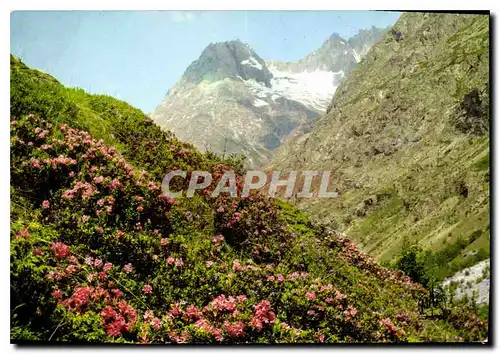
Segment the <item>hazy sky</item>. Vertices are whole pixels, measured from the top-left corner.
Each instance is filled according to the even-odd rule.
[[[229,40],[238,38],[248,43],[264,59],[296,61],[319,47],[334,31],[347,39],[359,30],[373,26],[384,27],[394,23],[401,13],[393,12],[341,11],[217,11],[195,12],[171,11],[111,11],[107,12],[89,11],[18,11],[11,14],[11,53],[22,58],[27,65],[52,74],[65,85],[82,88],[90,92],[107,94],[126,101],[148,113],[152,111],[179,78],[190,63],[198,58],[202,51],[209,43]]]

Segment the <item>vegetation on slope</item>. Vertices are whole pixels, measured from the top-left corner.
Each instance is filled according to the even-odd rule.
[[[426,296],[426,290],[402,273],[381,267],[357,249],[353,243],[321,228],[314,227],[305,215],[290,205],[255,195],[243,199],[224,196],[212,199],[202,192],[191,198],[170,199],[161,194],[160,184],[164,174],[173,169],[209,169],[218,179],[223,171],[239,163],[203,154],[153,125],[143,113],[111,97],[85,94],[82,90],[65,88],[50,76],[28,68],[16,58],[11,57],[11,337],[13,341],[31,340],[82,342],[150,343],[248,343],[373,342],[402,341],[473,341],[487,339],[487,323],[465,304],[458,304],[445,317],[427,318],[419,316],[418,299]]]
[[[482,15],[405,13],[379,43],[375,45],[337,90],[328,113],[317,121],[313,130],[285,146],[278,153],[270,168],[297,170],[331,170],[335,180],[331,182],[339,191],[341,197],[327,200],[302,200],[299,205],[316,218],[341,230],[364,250],[380,261],[395,260],[405,242],[415,244],[437,257],[446,253],[446,262],[438,262],[442,278],[489,256],[490,219],[489,210],[489,44],[489,17]]]

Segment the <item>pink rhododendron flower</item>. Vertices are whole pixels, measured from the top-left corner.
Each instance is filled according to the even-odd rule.
[[[50,206],[50,202],[48,200],[44,200],[42,203],[43,210],[44,209],[48,209]]]
[[[147,284],[143,286],[142,290],[145,294],[149,294],[148,295],[152,293],[152,286],[148,284]]]
[[[162,323],[160,319],[156,317],[152,319],[150,323],[152,327],[156,330],[157,330],[161,329]]]
[[[349,306],[348,307],[344,312],[344,314],[346,318],[346,320],[349,320],[354,317],[357,313],[357,309],[355,307]]]
[[[121,290],[117,289],[111,289],[111,293],[117,298],[121,297],[123,294]]]
[[[144,314],[144,321],[147,321],[145,322],[152,320],[155,316],[153,312],[154,311],[148,310],[146,310]]]
[[[125,233],[118,229],[116,229],[116,234],[117,238],[121,238],[122,237],[126,234]]]
[[[244,336],[244,332],[246,325],[242,322],[236,322],[235,324],[231,324],[229,321],[225,321],[224,324],[224,328],[227,333],[232,337],[239,337]]]
[[[132,267],[133,268],[131,263],[129,263],[125,265],[124,268],[123,268],[126,273],[130,273],[132,271]]]
[[[196,329],[202,329],[207,332],[211,333],[214,329],[214,328],[206,319],[202,318],[198,320],[197,320],[194,325]]]
[[[121,182],[117,179],[113,179],[110,185],[111,190],[113,190],[120,187],[121,186]]]
[[[223,333],[221,329],[217,328],[214,328],[212,331],[213,337],[214,335],[215,340],[220,342],[223,341],[224,338],[222,333]]]
[[[312,300],[311,301],[316,299],[316,295],[315,292],[307,292],[305,295],[308,300]]]
[[[236,271],[240,271],[242,269],[241,265],[238,260],[234,260],[233,263],[232,269],[236,272]]]
[[[160,194],[158,197],[163,200],[167,201],[168,204],[174,204],[175,202],[176,201],[172,198],[164,194]]]
[[[174,318],[179,316],[183,315],[184,312],[183,311],[181,308],[179,303],[170,304],[172,309],[168,311],[169,316]]]
[[[61,290],[57,289],[55,290],[50,294],[53,296],[57,298],[57,299],[61,299],[62,298],[62,294]]]
[[[40,162],[38,159],[32,159],[31,162],[32,166],[36,168],[40,168],[41,167]]]
[[[61,242],[57,242],[53,244],[52,243],[51,249],[57,258],[65,258],[70,255],[70,251],[68,246]]]
[[[196,320],[200,318],[201,318],[202,314],[195,305],[190,305],[186,310],[185,314],[189,317],[188,318]]]
[[[244,295],[239,295],[237,296],[236,297],[237,301],[241,303],[247,300],[247,297]]]
[[[22,229],[17,233],[16,238],[18,239],[22,237],[26,238],[27,240],[30,236],[30,234],[28,230],[29,229],[23,228],[25,229]]]
[[[77,269],[76,265],[75,265],[71,264],[73,265],[68,265],[66,268],[66,273],[71,274],[75,273],[77,270]]]
[[[103,269],[106,273],[107,272],[112,269],[112,263],[108,262],[106,262],[103,267]]]

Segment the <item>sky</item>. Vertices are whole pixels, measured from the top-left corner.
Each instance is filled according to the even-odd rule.
[[[296,61],[318,48],[335,32],[346,39],[356,34],[360,29],[392,25],[401,14],[397,12],[342,11],[103,11],[16,11],[11,13],[11,53],[21,58],[26,65],[51,74],[66,86],[79,87],[91,93],[111,95],[149,113],[161,102],[170,88],[178,81],[189,64],[198,58],[205,47],[211,43],[239,39],[249,44],[259,56],[266,60]]]

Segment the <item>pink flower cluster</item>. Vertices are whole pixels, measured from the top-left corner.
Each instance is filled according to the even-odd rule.
[[[128,273],[132,272],[132,270],[133,268],[131,263],[126,264],[123,268],[123,270],[126,272],[124,273]]]
[[[228,227],[232,227],[232,226],[240,221],[242,214],[239,212],[235,212],[232,217],[227,223],[226,226]]]
[[[256,329],[260,332],[265,324],[273,324],[275,320],[275,314],[271,310],[271,306],[269,300],[263,300],[254,306],[254,312],[253,316],[250,321],[250,325],[255,329]]]
[[[188,306],[183,316],[185,321],[194,320],[198,320],[202,318],[202,313],[196,306],[192,305]]]
[[[176,267],[180,268],[184,266],[184,263],[182,259],[180,258],[176,258],[169,256],[167,259],[167,264],[171,265],[175,265]]]
[[[349,321],[350,320],[354,317],[355,317],[357,313],[357,309],[354,307],[350,305],[349,305],[347,309],[343,312],[345,316],[345,319]]]
[[[147,284],[143,286],[142,290],[145,294],[150,295],[152,292],[152,286],[148,284]]]
[[[47,165],[52,167],[52,169],[57,169],[59,165],[60,166],[64,166],[75,165],[77,164],[77,160],[61,155],[59,157],[55,158],[48,158],[43,160],[43,163]],[[45,151],[46,150],[50,149],[52,147],[50,145],[46,145],[42,147]],[[40,168],[40,165],[36,166],[35,166],[32,161],[32,165],[37,168]]]
[[[71,252],[70,253],[69,247],[65,244],[61,242],[57,242],[53,244],[52,243],[51,249],[54,254],[57,258],[65,258],[69,256]]]
[[[396,338],[400,336],[403,336],[406,332],[402,329],[398,330],[398,329],[391,320],[391,319],[387,317],[387,318],[380,320],[379,319],[379,323],[384,329],[384,330],[388,332],[391,337]]]
[[[90,299],[90,295],[91,295],[94,289],[91,287],[75,287],[75,289],[72,296],[66,300],[61,303],[69,310],[79,309],[88,304]]]
[[[245,330],[246,326],[243,322],[239,321],[233,324],[226,320],[224,323],[224,329],[229,336],[237,338],[238,337],[243,337],[245,333]]]
[[[223,293],[212,300],[205,308],[205,310],[215,311],[215,313],[224,311],[231,312],[236,310],[237,303],[241,303],[245,301],[247,297],[240,296],[236,298],[232,296],[226,297]]]
[[[285,277],[282,274],[278,274],[276,277],[272,275],[270,275],[266,278],[270,281],[274,282],[275,281],[279,281],[277,282],[282,283],[286,281]]]
[[[123,299],[118,305],[118,309],[114,309],[114,308],[108,305],[101,311],[101,315],[103,318],[104,325],[106,332],[109,336],[118,336],[124,333],[129,331],[131,326],[136,322],[137,318],[137,314],[135,309],[129,305]]]
[[[166,201],[168,204],[173,205],[175,202],[176,201],[172,198],[166,195],[162,194],[161,193],[158,197],[162,200]]]
[[[27,228],[23,228],[17,233],[16,238],[17,239],[22,238],[26,238],[27,240],[30,236],[30,234]]]
[[[82,182],[78,181],[72,189],[69,189],[64,192],[62,197],[65,199],[71,199],[75,196],[81,194],[83,200],[87,199],[92,196],[95,191],[95,190],[90,183],[86,182]]]
[[[305,296],[308,300],[312,301],[316,299],[316,297],[317,297],[315,292],[311,291],[310,292],[306,292]]]

